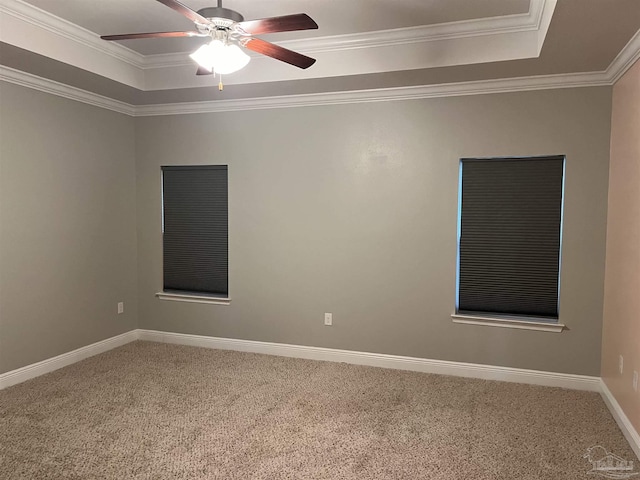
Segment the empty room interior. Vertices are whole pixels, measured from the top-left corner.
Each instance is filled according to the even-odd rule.
[[[628,479],[640,474],[640,0],[271,0],[0,0],[0,478],[9,480],[68,479],[443,479],[505,480]]]

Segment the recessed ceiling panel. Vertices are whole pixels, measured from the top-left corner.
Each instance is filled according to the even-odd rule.
[[[303,39],[284,43],[297,48],[305,44],[315,45],[313,56],[319,56],[317,76],[294,78],[288,65],[266,58],[254,58],[247,71],[225,77],[226,88],[221,93],[217,88],[217,78],[194,76],[195,67],[186,56],[142,57],[108,42],[102,42],[91,34],[62,26],[40,10],[36,11],[19,0],[1,0],[0,11],[0,65],[15,73],[24,72],[133,104],[178,103],[331,92],[410,86],[427,86],[502,79],[557,77],[557,82],[575,82],[574,73],[579,73],[586,83],[611,81],[607,67],[616,71],[622,63],[614,58],[622,51],[622,62],[634,61],[640,36],[640,0],[612,0],[617,6],[612,9],[609,0],[559,0],[551,19],[542,49],[537,55],[478,62],[477,55],[466,62],[433,64],[437,60],[451,60],[451,55],[424,55],[433,65],[420,67],[419,58],[396,70],[381,61],[379,69],[359,73],[348,70],[359,61],[322,57],[337,49],[317,49],[325,39]],[[93,7],[92,19],[97,23],[108,18],[116,25],[122,17],[129,22],[127,31],[157,30],[156,22],[167,22],[166,28],[191,28],[190,22],[154,0],[85,0],[30,0],[57,11],[60,16],[71,3],[84,8]],[[523,17],[536,18],[535,12],[546,11],[541,0],[532,0],[532,15],[503,16],[471,23],[475,29],[480,24],[509,29]],[[111,6],[116,4],[142,12],[143,3],[153,12],[151,16],[131,17],[113,13]],[[293,2],[258,2],[246,0],[229,0],[228,5],[240,10],[237,4],[246,2],[264,10],[270,5],[289,7]],[[401,44],[385,58],[405,58],[416,42]],[[473,45],[458,50],[468,53],[485,40],[502,40],[481,33],[471,38]],[[307,12],[314,16],[327,14],[322,8],[317,15],[311,9],[315,4],[335,7],[337,1],[294,2],[309,5]],[[392,6],[434,5],[436,0],[390,2]],[[392,48],[384,42],[394,36],[387,34],[363,35],[368,39],[372,38],[384,48]],[[452,25],[427,23],[426,34],[450,30]],[[344,49],[345,54],[354,51],[364,58],[378,46],[370,46]],[[382,17],[376,13],[362,22],[380,32],[379,21]],[[282,69],[282,76],[269,80],[266,75],[274,65]],[[445,21],[445,10],[436,10],[431,20]],[[354,11],[350,2],[344,2],[342,18]],[[393,27],[409,26],[425,20],[402,24],[395,15],[397,22]],[[483,1],[463,0],[475,8]],[[323,76],[323,69],[334,66],[334,71]],[[458,0],[437,0],[441,4],[448,5]],[[196,0],[182,0],[197,9]],[[367,5],[382,4],[376,0],[367,0]],[[466,23],[453,25],[454,29],[471,25]],[[495,50],[505,42],[497,42],[491,50]],[[7,9],[13,2],[21,8]],[[104,43],[114,49],[97,48]],[[146,28],[133,28],[144,21]],[[438,39],[425,42],[438,46]],[[260,17],[260,11],[255,15],[248,14],[247,18]],[[462,8],[456,15],[459,20],[464,12]],[[547,6],[555,4],[555,0],[546,0]],[[118,33],[109,29],[97,33]],[[525,34],[535,34],[525,27]],[[279,15],[289,11],[273,11]]]
[[[507,15],[526,14],[529,10],[529,0],[332,0],[223,0],[223,6],[238,11],[247,19],[263,18],[296,13],[308,13],[321,27],[316,31],[270,35],[269,40],[273,41],[384,30],[422,25],[429,25]],[[100,35],[155,31],[192,30],[193,23],[155,0],[110,0],[98,1],[76,0],[26,0],[30,4]],[[202,43],[202,39],[186,38],[130,40],[121,43],[125,46],[145,55],[190,51]],[[215,5],[217,0],[180,0],[194,10]]]

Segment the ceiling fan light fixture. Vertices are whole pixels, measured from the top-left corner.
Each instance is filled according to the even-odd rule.
[[[204,8],[197,11],[192,10],[177,0],[156,0],[179,13],[194,23],[196,30],[190,31],[152,32],[101,36],[105,41],[116,41],[146,38],[197,37],[209,37],[213,40],[189,55],[199,66],[196,75],[206,75],[214,73],[222,75],[235,72],[245,67],[251,59],[240,47],[251,51],[303,69],[309,68],[315,63],[315,59],[256,37],[254,35],[317,29],[317,23],[307,15],[303,13],[246,21],[240,13],[222,7],[222,0],[217,0],[217,6]]]
[[[214,71],[218,74],[229,74],[238,71],[246,66],[250,62],[250,57],[245,53],[235,44],[225,44],[221,41],[216,39],[207,44],[203,45],[189,56],[202,67],[209,71]]]

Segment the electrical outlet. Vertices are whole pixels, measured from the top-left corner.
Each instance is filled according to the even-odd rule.
[[[124,312],[124,304],[123,302],[119,302],[117,305],[117,313],[119,314],[123,314]]]
[[[333,325],[332,324],[332,313],[325,313],[324,316],[324,325],[329,326]]]
[[[623,369],[624,363],[623,356],[621,355],[619,355],[619,373],[621,374],[623,373]]]
[[[637,392],[638,390],[638,373],[639,372],[635,371],[633,373],[633,380],[632,382],[633,390]]]

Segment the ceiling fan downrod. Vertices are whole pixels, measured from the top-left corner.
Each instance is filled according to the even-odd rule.
[[[190,55],[200,65],[196,75],[205,75],[213,73],[206,58],[205,65],[193,57],[206,53],[206,49],[199,54],[200,50],[207,45],[217,48],[213,43],[217,40],[225,47],[240,50],[240,47],[258,53],[303,69],[309,68],[315,63],[315,59],[261,39],[255,36],[266,34],[317,29],[318,25],[306,14],[302,13],[245,21],[241,13],[222,7],[222,0],[217,0],[217,6],[203,8],[196,12],[177,0],[156,0],[195,23],[195,30],[187,31],[152,32],[109,35],[101,35],[102,40],[115,41],[149,38],[193,37],[211,37],[211,43],[203,45],[197,51]],[[240,62],[236,56],[236,64],[226,68],[224,73],[232,73],[245,66],[247,62],[243,58]]]
[[[244,17],[240,13],[230,9],[222,7],[222,0],[217,0],[217,7],[208,7],[198,10],[197,13],[202,16],[206,18],[211,20],[217,18],[230,20],[237,23],[244,21]]]

